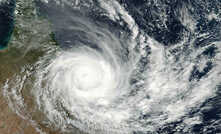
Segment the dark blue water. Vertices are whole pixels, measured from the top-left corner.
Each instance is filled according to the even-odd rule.
[[[208,15],[212,12],[219,14],[221,7],[221,0],[213,0],[209,1],[205,0],[148,0],[150,1],[142,0],[118,0],[126,9],[133,18],[138,25],[145,33],[159,42],[166,47],[167,46],[175,45],[180,42],[186,37],[188,41],[184,45],[188,46],[191,42],[197,48],[199,49],[207,45],[210,45],[199,57],[203,55],[210,59],[214,58],[217,49],[215,45],[211,44],[216,41],[221,41],[221,23],[220,19],[208,19]],[[221,86],[217,86],[217,96],[208,100],[198,109],[189,113],[190,114],[186,116],[193,117],[195,113],[202,115],[203,121],[202,123],[196,125],[191,128],[192,133],[197,134],[213,134],[221,132],[221,128],[217,127],[216,126],[215,122],[218,123],[217,126],[221,123],[215,121],[220,119],[221,105],[221,98],[220,96]],[[70,11],[62,13],[55,8],[55,5],[52,4],[47,6],[42,4],[38,1],[37,5],[40,7],[40,12],[48,17],[53,24],[57,26],[65,23],[65,24],[69,25],[68,17],[64,18],[64,14],[67,16],[71,16],[70,12],[75,16],[83,14],[80,12],[76,13]],[[93,21],[102,24],[107,24],[106,26],[110,27],[111,30],[115,29],[119,29],[127,31],[127,29],[112,21],[104,17],[99,16],[99,13],[95,9],[89,12],[86,11],[90,9],[85,9],[84,13],[89,15]],[[61,45],[62,44],[68,46],[63,40],[68,40],[72,42],[72,43],[81,39],[76,39],[80,34],[75,31],[76,33],[65,35],[65,33],[72,33],[69,31],[65,31],[65,29],[60,29],[57,27],[54,28],[55,33],[55,37]],[[187,9],[190,14],[196,21],[196,28],[192,31],[181,23],[179,11],[184,7],[189,7]],[[190,76],[189,81],[198,81],[208,74],[208,73],[213,67],[213,63],[208,61],[205,67],[200,71],[195,65]],[[178,132],[175,128],[181,124],[181,122],[175,122],[169,124],[164,127],[159,129],[156,133],[172,134]],[[202,109],[207,106],[213,106],[209,109]],[[183,130],[180,130],[180,133],[187,133]],[[164,18],[161,17],[162,14],[166,14]],[[178,53],[174,49],[174,54]],[[92,44],[91,42],[86,44]]]
[[[7,2],[2,2],[4,3],[0,4],[0,50],[5,49],[7,46],[8,42],[9,42],[13,31],[14,25],[14,14],[15,4],[15,0],[11,0]]]
[[[150,36],[159,42],[166,46],[171,45],[169,46],[179,43],[187,34],[190,41],[195,37],[194,46],[199,49],[205,46],[210,45],[199,57],[203,55],[208,57],[208,59],[212,59],[216,54],[217,47],[211,43],[217,41],[221,41],[221,23],[220,19],[208,19],[208,15],[212,12],[219,14],[219,18],[220,18],[221,0],[213,0],[209,1],[205,0],[156,0],[149,0],[148,2],[144,0],[136,1],[138,0],[119,0],[130,13],[133,17],[138,25],[142,29]],[[195,125],[191,128],[192,133],[197,134],[212,134],[221,133],[221,128],[219,127],[220,121],[221,105],[221,86],[217,86],[217,96],[208,100],[198,109],[189,113],[188,117],[192,117],[196,114],[200,114],[202,118],[202,123]],[[190,7],[188,10],[193,18],[197,20],[196,25],[195,31],[191,31],[186,28],[179,19],[178,11],[180,11],[183,6]],[[197,81],[206,76],[208,72],[212,69],[213,65],[211,62],[207,62],[203,70],[199,71],[197,65],[192,71],[192,73],[189,79],[191,81]],[[164,126],[157,131],[157,133],[173,134],[178,132],[177,131],[176,127],[180,125],[180,122],[175,122]],[[166,26],[164,25],[161,17],[160,17],[162,13],[166,14]],[[184,130],[180,130],[179,134],[189,134],[189,132],[185,132]],[[186,42],[187,46],[193,42]],[[212,108],[206,109],[202,107],[207,107],[209,106]]]
[[[211,45],[204,51],[199,56],[205,56],[209,59],[205,67],[200,70],[198,66],[194,66],[188,81],[198,81],[207,75],[214,66],[212,62],[210,62],[216,55],[217,51],[217,47],[211,43],[218,41],[221,41],[221,19],[208,19],[208,15],[212,12],[219,14],[221,7],[221,0],[147,0],[118,0],[121,4],[129,13],[133,18],[138,26],[149,36],[164,45],[165,47],[175,45],[187,38],[188,41],[185,44],[188,52],[188,46],[191,42],[197,50],[205,46]],[[103,27],[110,29],[111,32],[117,32],[119,29],[128,33],[127,27],[124,27],[115,22],[114,22],[98,14],[101,14],[94,8],[93,10],[85,8],[80,11],[72,11],[73,9],[68,6],[64,8],[66,10],[59,10],[59,9],[54,2],[49,5],[45,5],[38,0],[36,0],[36,4],[39,9],[40,14],[49,19],[53,25],[54,39],[62,46],[68,47],[72,44],[88,44],[94,49],[97,45],[92,41],[82,31],[70,30],[62,26],[67,26],[73,24],[77,25],[80,28],[84,28],[84,25],[79,25],[77,19],[83,18],[86,21],[90,20]],[[186,132],[183,130],[177,131],[176,127],[181,125],[183,121],[170,123],[159,129],[156,133],[163,134],[169,134],[178,133],[182,134],[191,132],[194,134],[213,134],[220,133],[221,129],[219,126],[221,123],[220,119],[221,107],[221,86],[217,85],[217,96],[216,96],[205,101],[200,108],[190,112],[187,116],[190,118],[196,115],[201,115],[202,119],[202,123],[193,126],[190,131]],[[0,5],[0,49],[6,48],[12,34],[14,25],[13,13],[15,5],[15,1],[11,0],[10,3]],[[184,7],[186,7],[191,16],[196,20],[196,28],[193,32],[181,22],[179,12]],[[149,62],[145,59],[142,59],[143,68]],[[179,55],[178,50],[174,50],[172,53]],[[74,16],[75,21],[71,20],[69,16]],[[209,106],[211,107],[208,110],[203,108]],[[164,17],[160,16],[165,13]],[[143,118],[147,117],[145,114]],[[81,17],[85,15],[85,18]]]

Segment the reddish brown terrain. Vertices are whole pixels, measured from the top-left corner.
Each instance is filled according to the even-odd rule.
[[[0,52],[0,62],[1,60],[0,69],[0,134],[40,134],[36,130],[31,124],[28,120],[25,120],[18,116],[13,110],[9,108],[7,100],[3,95],[3,86],[7,79],[9,79],[15,74],[19,72],[21,66],[27,63],[29,63],[35,59],[37,55],[34,54],[31,56],[25,57],[21,58],[19,52],[5,50]],[[53,132],[47,129],[48,128],[43,128],[47,133],[48,134],[58,134],[57,132]],[[15,57],[19,57],[20,58],[15,58]]]

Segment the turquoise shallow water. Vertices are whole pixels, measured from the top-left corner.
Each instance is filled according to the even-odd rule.
[[[9,43],[14,27],[14,14],[15,4],[15,0],[10,0],[10,1],[6,3],[2,3],[0,6],[0,35],[0,50],[7,48],[7,44]]]
[[[124,1],[118,0],[82,0],[78,4],[77,0],[16,0],[15,28],[13,32],[13,21],[0,21],[7,28],[2,37],[2,48],[7,50],[0,53],[0,82],[2,82],[3,95],[7,100],[12,111],[30,122],[37,131],[41,130],[47,134],[47,130],[55,131],[61,134],[77,133],[100,134],[139,134],[154,133],[158,134],[173,133],[191,134],[206,133],[221,133],[221,118],[220,113],[221,103],[221,69],[221,38],[221,14],[220,10],[221,2],[205,2],[204,0],[188,1],[153,0],[156,2],[139,2],[131,0]],[[27,131],[16,133],[35,134]],[[0,127],[0,132],[6,134]],[[15,132],[7,132],[11,134]]]
[[[6,49],[11,37],[12,32],[9,33],[9,34],[0,41],[0,50],[2,50]],[[12,30],[11,29],[11,31],[12,31]]]

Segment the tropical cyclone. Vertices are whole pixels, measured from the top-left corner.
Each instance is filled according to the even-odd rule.
[[[25,96],[30,94],[36,104],[36,108],[39,113],[43,114],[44,120],[36,121],[32,119],[31,113],[27,118],[36,124],[41,123],[62,132],[74,132],[76,128],[85,133],[98,134],[144,134],[148,132],[160,133],[161,128],[165,128],[178,121],[172,131],[187,133],[192,133],[192,127],[203,122],[203,118],[199,111],[212,107],[202,107],[206,101],[217,96],[219,89],[221,74],[221,52],[220,40],[212,40],[206,39],[209,43],[201,47],[194,44],[197,40],[204,40],[201,38],[207,34],[192,35],[194,26],[189,33],[186,30],[175,44],[166,45],[154,38],[153,35],[149,36],[146,31],[139,27],[135,19],[129,13],[126,9],[126,2],[123,7],[118,1],[83,1],[65,0],[57,1],[52,0],[48,1],[38,1],[37,5],[40,13],[48,17],[47,19],[51,22],[59,46],[44,46],[45,54],[34,64],[29,66],[25,66],[21,74],[16,74],[14,78],[10,79],[6,82],[4,90],[12,108],[21,116],[26,117],[28,112],[25,100]],[[21,93],[27,86],[30,93],[26,94]],[[207,51],[215,49],[213,55]],[[195,23],[191,20],[184,23],[190,22]]]

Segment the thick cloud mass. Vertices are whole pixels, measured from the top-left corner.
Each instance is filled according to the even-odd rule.
[[[205,111],[209,111],[214,108],[214,104],[220,101],[219,96],[221,72],[221,40],[219,36],[221,31],[217,26],[220,26],[220,13],[216,9],[212,15],[202,11],[203,17],[197,16],[198,7],[194,7],[201,4],[195,2],[179,3],[173,3],[162,1],[142,2],[145,4],[140,4],[136,2],[115,1],[65,0],[58,1],[54,0],[47,1],[35,1],[38,13],[49,20],[54,34],[54,38],[58,44],[57,46],[45,46],[46,53],[33,65],[24,67],[24,70],[13,78],[8,80],[4,87],[5,94],[14,110],[23,117],[32,121],[39,128],[36,124],[41,123],[46,124],[51,128],[55,128],[62,132],[73,132],[77,129],[83,133],[106,134],[144,134],[149,132],[158,133],[182,132],[183,133],[197,133],[205,131],[210,127],[217,127],[211,121],[205,120],[208,115],[204,115]],[[33,101],[36,109],[35,113],[40,113],[45,118],[37,121],[32,119],[32,112],[25,112],[28,107],[26,104],[24,94],[22,94],[24,88],[28,87],[29,94],[33,97]],[[204,28],[208,28],[206,32],[202,28],[202,19],[206,20]],[[219,122],[221,117],[217,116],[214,121]],[[172,9],[173,4],[178,5]],[[202,127],[200,129],[196,128],[198,126]],[[148,7],[152,7],[150,11]]]

